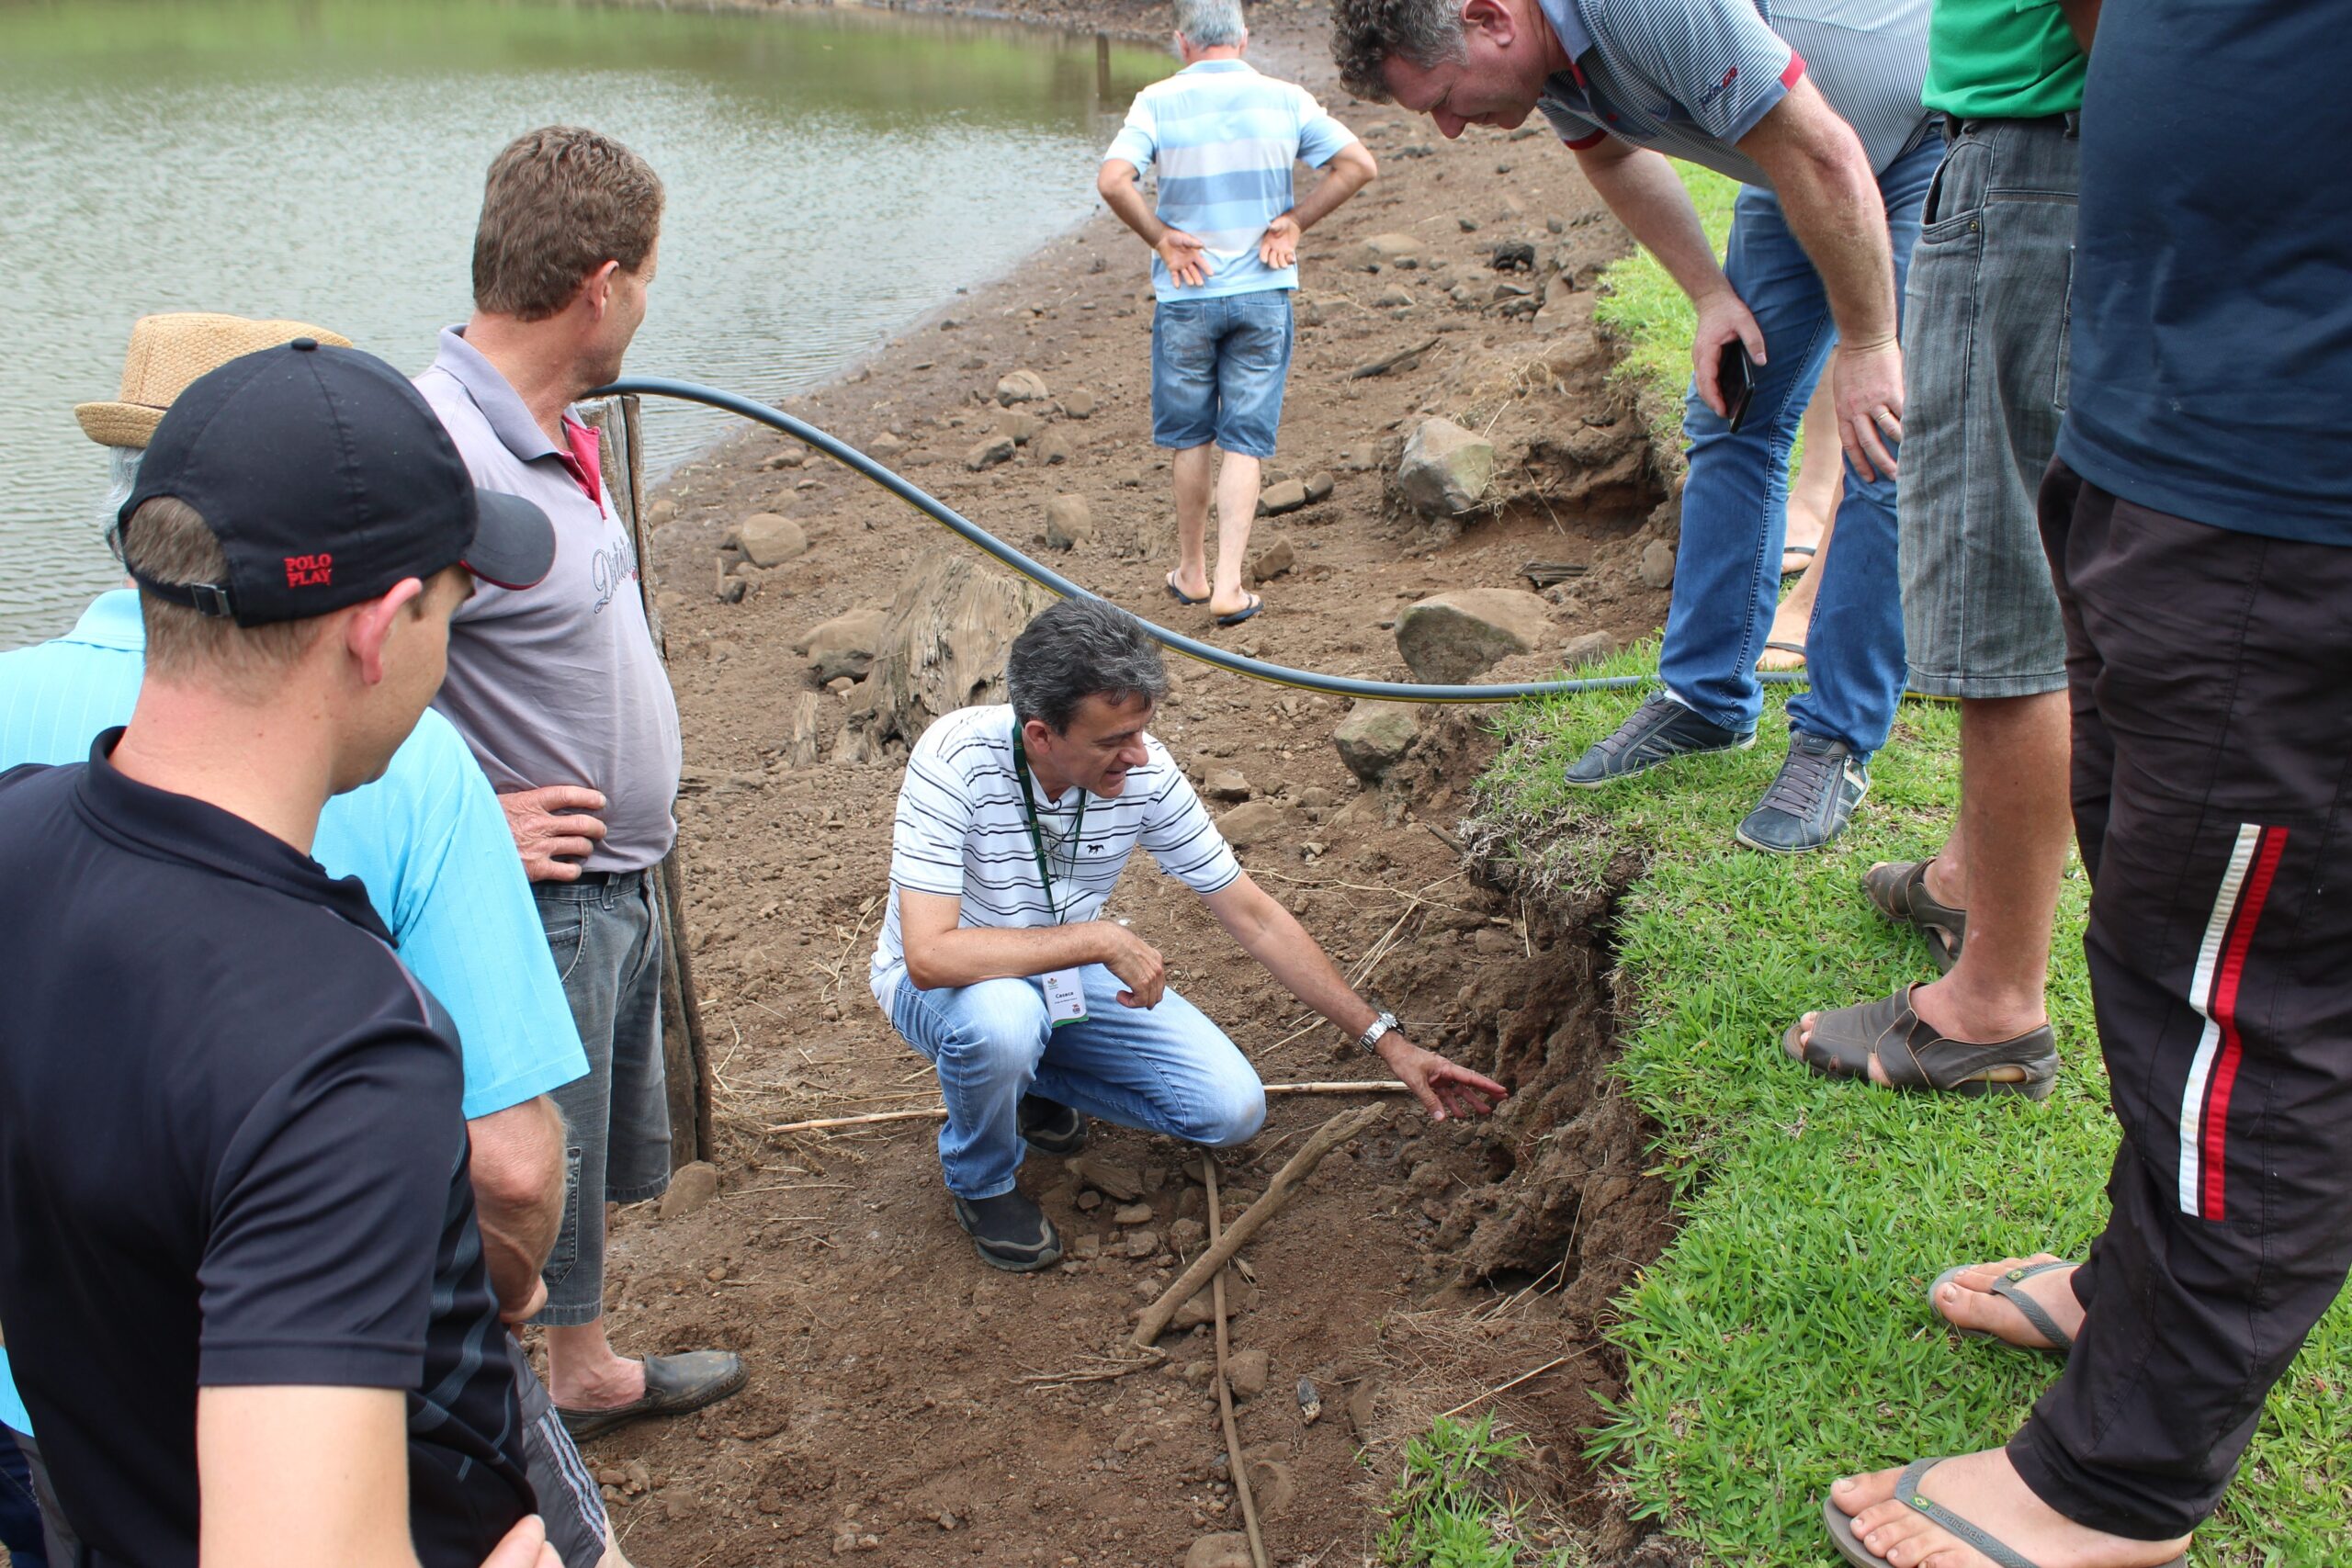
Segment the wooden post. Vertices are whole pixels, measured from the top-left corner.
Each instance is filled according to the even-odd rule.
[[[710,1067],[691,969],[683,897],[686,856],[684,837],[650,873],[662,951],[662,1001],[665,1080],[671,1120],[673,1168],[710,1156],[715,1148],[711,1120]],[[595,412],[592,421],[602,432],[602,476],[629,531],[639,568],[641,600],[650,630],[666,665],[666,638],[655,601],[643,493],[643,467],[639,400],[633,396],[618,400],[619,420],[613,419],[611,402]]]

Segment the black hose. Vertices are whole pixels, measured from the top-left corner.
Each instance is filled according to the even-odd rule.
[[[624,379],[597,390],[591,396],[656,396],[705,404],[763,423],[801,441],[859,473],[1012,570],[1062,596],[1101,597],[999,539],[885,466],[812,424],[753,400],[698,384],[664,378],[639,377]],[[1495,685],[1447,685],[1367,680],[1295,670],[1248,658],[1142,620],[1145,629],[1161,645],[1206,664],[1252,679],[1330,694],[1383,701],[1436,703],[1495,703],[1535,697],[1633,688],[1655,682],[1656,675],[1612,676]],[[1766,671],[1758,678],[1769,682],[1802,682],[1802,671]]]

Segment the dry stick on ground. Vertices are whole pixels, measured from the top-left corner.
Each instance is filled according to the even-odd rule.
[[[1561,1356],[1491,1389],[1442,1413],[1432,1420],[1450,1418],[1554,1369],[1585,1352],[1581,1351]]]
[[[1138,1327],[1129,1342],[1137,1349],[1150,1348],[1178,1307],[1208,1283],[1260,1227],[1282,1209],[1296,1189],[1329,1152],[1357,1136],[1385,1116],[1388,1107],[1374,1105],[1341,1112],[1329,1120],[1273,1177],[1263,1193],[1219,1239],[1206,1249],[1159,1298],[1139,1314]]]
[[[1214,1275],[1211,1290],[1215,1325],[1216,1390],[1227,1455],[1255,1568],[1271,1568],[1260,1529],[1245,1458],[1239,1439],[1227,1374],[1229,1348],[1223,1269]],[[1206,1190],[1207,1232],[1213,1251],[1220,1239],[1220,1208],[1217,1162],[1214,1149],[1203,1149],[1204,1175]]]
[[[773,1134],[821,1131],[829,1129],[907,1121],[935,1121],[946,1117],[944,1107],[935,1107],[811,1120],[768,1126],[764,1131]],[[1409,1092],[1408,1086],[1397,1080],[1335,1080],[1265,1085],[1262,1089],[1268,1096],[1372,1093],[1384,1094]]]

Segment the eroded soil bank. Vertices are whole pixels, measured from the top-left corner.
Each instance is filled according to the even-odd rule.
[[[1176,1145],[1105,1129],[1096,1151],[1133,1170],[1149,1217],[1041,1158],[1023,1176],[1073,1243],[1070,1260],[1040,1278],[982,1269],[947,1213],[927,1123],[778,1136],[779,1122],[933,1102],[929,1069],[891,1033],[865,991],[902,749],[849,658],[820,671],[798,648],[819,625],[956,579],[980,626],[1018,623],[1019,591],[965,582],[967,547],[857,477],[756,431],[672,477],[651,556],[686,732],[690,932],[717,1078],[718,1194],[707,1204],[620,1214],[609,1272],[615,1336],[626,1350],[732,1346],[751,1363],[752,1390],[700,1416],[592,1444],[628,1553],[647,1565],[797,1563],[862,1551],[890,1563],[1177,1564],[1198,1537],[1236,1528],[1213,1398],[1197,1375],[1206,1332],[1169,1337],[1167,1368],[1092,1383],[1028,1381],[1095,1365],[1196,1247],[1202,1194]],[[1669,1235],[1664,1191],[1642,1178],[1644,1128],[1606,1078],[1611,1015],[1605,898],[1576,909],[1525,906],[1467,872],[1448,831],[1491,747],[1472,710],[1431,711],[1382,784],[1361,784],[1330,741],[1347,705],[1179,663],[1180,686],[1154,728],[1204,783],[1216,772],[1248,864],[1419,1038],[1515,1085],[1492,1122],[1433,1126],[1405,1105],[1323,1170],[1251,1247],[1235,1344],[1267,1353],[1269,1381],[1240,1412],[1277,1562],[1362,1561],[1402,1442],[1433,1415],[1561,1356],[1498,1405],[1539,1447],[1521,1478],[1539,1529],[1573,1529],[1607,1562],[1637,1544],[1577,1452],[1619,1370],[1600,1336],[1608,1303]],[[1258,550],[1286,540],[1293,564],[1266,563],[1266,613],[1216,640],[1290,667],[1405,679],[1391,627],[1401,606],[1450,589],[1523,588],[1529,561],[1582,567],[1545,594],[1542,645],[1479,678],[1541,678],[1575,637],[1641,634],[1661,619],[1672,507],[1590,319],[1592,276],[1627,243],[1549,139],[1480,132],[1452,145],[1395,110],[1352,104],[1329,78],[1320,7],[1270,3],[1254,10],[1253,59],[1314,86],[1380,156],[1380,182],[1308,240],[1279,470],[1333,480],[1329,497],[1258,525]],[[958,299],[795,412],[888,460],[962,513],[1143,616],[1201,637],[1214,629],[1160,592],[1173,553],[1166,458],[1149,445],[1148,253],[1100,216],[991,288]],[[1195,902],[1139,858],[1114,906],[1170,955],[1171,983],[1222,1021],[1272,1081],[1369,1076],[1369,1065],[1237,952]],[[1460,525],[1432,526],[1398,505],[1390,479],[1405,433],[1428,413],[1453,418],[1496,443],[1495,506]],[[1264,1134],[1225,1166],[1244,1201],[1343,1100],[1278,1100]],[[935,663],[895,671],[913,701],[989,700],[990,647],[944,646]],[[1145,34],[1163,26],[1156,6],[1057,7],[1000,8]],[[763,545],[763,567],[724,542],[756,513],[788,518],[808,547]],[[1355,266],[1372,235],[1410,236],[1416,265]],[[1008,424],[1022,437],[1011,460],[974,472],[965,457]],[[995,389],[1014,370],[1034,371],[1047,395],[1005,408]],[[1043,542],[1049,502],[1082,499],[1085,524]],[[1320,1418],[1304,1419],[1298,1380],[1320,1393]]]

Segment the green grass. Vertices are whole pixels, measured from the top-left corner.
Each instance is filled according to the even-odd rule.
[[[1521,1458],[1529,1441],[1523,1435],[1495,1436],[1491,1412],[1472,1425],[1438,1417],[1429,1433],[1408,1441],[1402,1470],[1386,1503],[1387,1521],[1376,1543],[1374,1561],[1383,1568],[1566,1568],[1565,1554],[1538,1561],[1521,1554],[1532,1550],[1521,1535],[1525,1507],[1509,1495],[1497,1470]]]
[[[1665,449],[1679,449],[1682,390],[1689,378],[1690,341],[1696,319],[1686,295],[1648,252],[1638,250],[1609,267],[1595,310],[1595,321],[1627,346],[1627,355],[1613,374],[1634,385],[1639,408],[1654,437]],[[1727,234],[1739,186],[1729,178],[1695,165],[1677,164],[1711,241],[1720,250]]]
[[[1517,705],[1499,720],[1506,746],[1477,788],[1477,813],[1538,883],[1591,886],[1628,851],[1646,867],[1621,900],[1617,931],[1623,1081],[1661,1130],[1655,1168],[1679,1188],[1679,1237],[1622,1302],[1611,1336],[1629,1356],[1625,1397],[1587,1443],[1638,1516],[1657,1517],[1713,1563],[1815,1564],[1838,1562],[1817,1521],[1820,1495],[1838,1473],[2003,1442],[2055,1373],[2052,1363],[1978,1340],[1953,1345],[1924,1303],[1925,1284],[1949,1264],[2044,1249],[2076,1257],[2105,1222],[2104,1184],[2115,1145],[2079,942],[2087,890],[2075,866],[2065,885],[2049,998],[2064,1063],[2056,1094],[2042,1103],[1902,1096],[1821,1079],[1784,1057],[1780,1035],[1802,1010],[1876,998],[1933,973],[1921,942],[1872,914],[1857,887],[1868,863],[1933,852],[1957,797],[1957,712],[1945,705],[1905,705],[1854,827],[1827,852],[1784,859],[1736,848],[1730,833],[1779,764],[1782,688],[1770,688],[1762,744],[1747,754],[1692,760],[1589,795],[1561,784],[1563,766],[1631,712],[1641,692],[1608,693]],[[2326,1317],[2277,1391],[2222,1512],[2199,1533],[2194,1562],[2293,1567],[2352,1562],[2352,1296]],[[1669,404],[1686,375],[1690,311],[1653,264],[1638,254],[1612,269],[1604,319],[1629,342],[1631,373]],[[1633,675],[1656,669],[1655,643],[1623,652],[1597,672]]]

